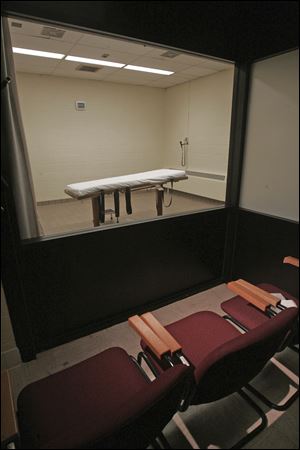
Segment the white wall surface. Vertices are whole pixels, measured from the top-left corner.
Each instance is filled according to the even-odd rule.
[[[163,89],[114,83],[22,73],[18,73],[17,77],[21,108],[31,164],[37,201],[45,201],[65,198],[69,198],[64,192],[65,185],[72,183],[161,168],[162,164],[164,105],[165,90]],[[87,102],[87,111],[75,111],[75,100],[83,100]]]
[[[181,168],[181,153],[179,141],[188,136],[189,144],[186,151],[186,162],[185,169],[195,171],[222,175],[226,176],[227,172],[233,84],[233,68],[169,88],[166,95],[165,149],[165,166]],[[226,190],[226,179],[223,181],[194,177],[177,185],[176,189],[220,200],[225,200]]]
[[[299,221],[299,51],[294,51],[253,64],[250,100],[243,173],[240,206],[255,211],[293,220]]]

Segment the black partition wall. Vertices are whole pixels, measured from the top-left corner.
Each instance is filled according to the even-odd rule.
[[[20,241],[16,227],[16,212],[9,184],[4,188],[5,204],[1,237],[3,244],[2,260],[3,266],[2,277],[17,343],[24,361],[32,359],[38,352],[126,319],[131,314],[155,308],[222,282],[238,273],[249,273],[253,258],[247,257],[247,264],[240,265],[241,256],[238,243],[243,242],[243,251],[249,252],[254,243],[242,226],[245,221],[238,207],[243,150],[246,122],[250,64],[251,60],[294,48],[297,44],[297,2],[143,2],[104,2],[11,2],[2,3],[2,14],[30,18],[128,37],[236,62],[231,130],[226,207],[222,208],[174,217],[165,217],[146,222],[103,230],[99,229],[68,235]],[[292,248],[297,234],[290,233],[285,248]],[[267,257],[272,258],[272,252],[266,247]],[[2,153],[9,152],[9,148],[4,145]]]

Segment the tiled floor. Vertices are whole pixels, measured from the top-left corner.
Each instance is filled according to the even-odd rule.
[[[40,223],[42,230],[45,235],[49,235],[88,229],[93,227],[92,216],[92,208],[90,199],[80,200],[73,200],[71,199],[64,202],[54,203],[39,204],[37,208]],[[132,191],[132,215],[127,215],[125,208],[124,194],[120,194],[120,223],[128,223],[157,217],[156,210],[155,191],[144,191]],[[174,192],[171,206],[168,208],[164,207],[164,216],[169,215],[219,207],[225,203],[218,201],[198,196]],[[113,195],[109,194],[104,197],[106,202],[105,209],[114,209]],[[111,220],[110,214],[106,214],[106,224],[100,226],[108,226],[116,223],[115,217]],[[165,197],[166,205],[170,201],[167,193]]]
[[[10,370],[12,378],[14,395],[16,399],[21,389],[29,383],[61,370],[100,352],[100,351],[113,346],[121,346],[131,354],[136,355],[139,350],[139,339],[126,323],[121,323],[112,327],[44,352],[38,355],[36,360],[18,366]],[[179,416],[199,446],[194,448],[230,448],[257,419],[253,413],[238,395],[234,394],[222,400],[207,405],[193,406]],[[269,427],[244,448],[259,449],[298,449],[298,422],[299,414],[297,401],[284,413],[279,412],[263,407],[268,417]],[[220,303],[233,295],[223,284],[214,288],[195,295],[159,309],[155,311],[156,317],[164,324],[177,320],[197,311],[210,310],[221,314]],[[282,400],[287,395],[289,384],[293,390],[296,383],[290,381],[271,361],[253,383],[276,401]],[[190,444],[172,420],[164,431],[173,448],[192,448]],[[295,375],[295,381],[299,373],[298,362],[298,355],[287,349],[276,356],[276,360],[287,366]]]

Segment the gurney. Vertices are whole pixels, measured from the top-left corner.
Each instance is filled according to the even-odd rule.
[[[65,193],[78,200],[91,198],[92,204],[94,226],[99,226],[100,222],[104,222],[105,218],[105,194],[114,193],[115,211],[116,217],[119,218],[119,192],[125,192],[126,208],[128,215],[132,212],[130,195],[132,191],[144,189],[156,189],[156,205],[157,215],[160,216],[163,214],[164,184],[171,182],[172,188],[174,182],[187,179],[187,176],[184,170],[162,169],[127,175],[71,184],[66,186]]]

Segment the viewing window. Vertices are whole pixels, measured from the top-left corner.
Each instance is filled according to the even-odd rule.
[[[95,227],[111,227],[129,223],[224,206],[226,190],[234,67],[232,63],[210,59],[181,51],[105,36],[15,19],[9,19],[19,98],[31,169],[41,235],[45,236],[89,229]]]

